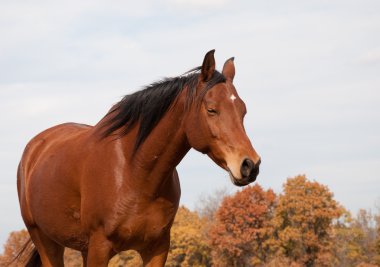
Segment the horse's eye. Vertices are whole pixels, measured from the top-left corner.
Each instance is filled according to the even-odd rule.
[[[208,107],[207,111],[209,115],[216,115],[217,113],[217,111],[215,109],[209,108]]]

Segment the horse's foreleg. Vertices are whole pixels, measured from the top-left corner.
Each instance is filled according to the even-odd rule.
[[[170,245],[170,233],[171,232],[167,233],[163,239],[158,242],[155,246],[151,247],[148,248],[141,252],[140,253],[141,256],[145,267],[164,267],[167,257]]]
[[[87,267],[107,267],[108,265],[109,260],[114,256],[114,253],[112,249],[112,243],[108,240],[104,234],[103,230],[100,230],[93,233],[92,234],[90,238],[88,248],[87,259],[83,259],[87,261]]]

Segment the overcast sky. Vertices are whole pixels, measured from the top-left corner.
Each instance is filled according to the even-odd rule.
[[[377,0],[351,1],[347,0],[289,1],[176,0],[146,1],[31,1],[1,0],[0,6],[0,244],[3,244],[9,232],[24,228],[19,210],[16,189],[16,168],[26,143],[39,132],[51,126],[68,121],[95,124],[120,97],[165,76],[175,76],[201,64],[205,53],[211,49],[216,49],[216,60],[219,70],[227,58],[235,56],[236,76],[234,83],[242,99],[246,102],[248,113],[245,121],[248,134],[262,159],[261,172],[257,181],[263,186],[279,192],[286,178],[301,174],[328,186],[340,203],[355,213],[360,208],[373,208],[380,195],[380,4]],[[192,150],[179,165],[182,193],[181,203],[193,209],[201,194],[209,194],[225,186],[231,193],[235,190],[226,173],[205,156]]]

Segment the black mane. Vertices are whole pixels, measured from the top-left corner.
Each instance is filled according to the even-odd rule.
[[[197,67],[184,74],[184,75],[172,78],[166,78],[160,81],[154,83],[146,87],[142,90],[129,95],[124,96],[107,115],[112,115],[111,119],[107,120],[103,126],[103,138],[107,137],[119,129],[123,128],[119,135],[121,137],[129,133],[138,121],[140,124],[139,129],[135,144],[135,152],[169,109],[181,91],[186,87],[188,87],[186,106],[188,107],[195,98],[196,88],[201,67]],[[207,91],[215,85],[226,81],[225,77],[220,72],[215,71],[211,79],[206,84],[200,95],[202,98]]]

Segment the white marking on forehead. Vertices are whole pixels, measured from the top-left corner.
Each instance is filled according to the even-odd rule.
[[[230,98],[233,103],[234,101],[237,97],[236,97],[231,89],[230,85],[228,84],[227,83],[226,90],[227,88],[227,93],[232,95],[229,96],[231,97]]]

